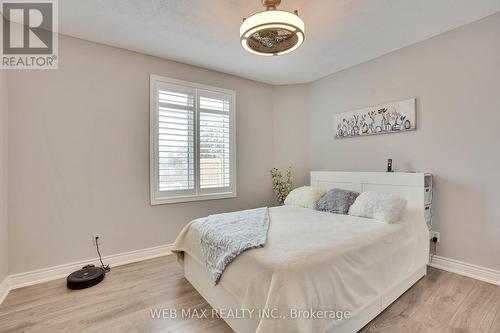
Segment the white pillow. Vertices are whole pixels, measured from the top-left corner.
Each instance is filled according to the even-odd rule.
[[[284,202],[285,205],[295,206],[307,208],[314,208],[317,202],[326,192],[326,191],[319,188],[308,186],[304,186],[295,189],[290,192],[286,198]]]
[[[359,195],[349,210],[349,215],[371,218],[389,223],[393,223],[400,220],[406,207],[406,199],[396,195],[392,194],[373,191],[366,191]]]

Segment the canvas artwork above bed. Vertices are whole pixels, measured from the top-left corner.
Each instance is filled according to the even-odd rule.
[[[334,115],[335,138],[342,138],[381,134],[393,133],[416,130],[416,99],[409,99],[401,101],[340,113]]]

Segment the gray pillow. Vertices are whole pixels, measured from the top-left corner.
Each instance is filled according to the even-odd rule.
[[[355,201],[359,194],[358,192],[351,191],[340,189],[331,189],[317,202],[315,208],[316,210],[346,215],[348,212],[350,207]]]

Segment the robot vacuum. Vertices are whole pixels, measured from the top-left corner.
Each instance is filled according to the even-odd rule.
[[[70,274],[67,278],[67,288],[70,289],[75,290],[88,288],[98,284],[104,279],[105,275],[105,270],[100,267],[96,267],[93,265],[87,265],[81,269]]]

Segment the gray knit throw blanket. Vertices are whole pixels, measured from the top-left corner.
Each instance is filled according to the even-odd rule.
[[[260,208],[228,213],[212,215],[208,216],[200,225],[198,230],[200,239],[201,250],[206,266],[213,281],[217,285],[225,269],[238,255],[247,250],[255,248],[261,247],[265,244],[270,221],[268,207]]]

